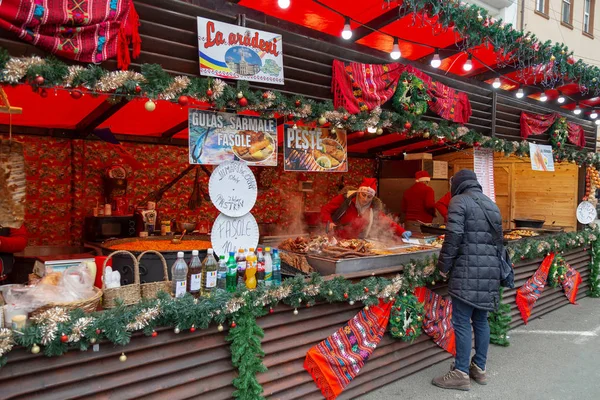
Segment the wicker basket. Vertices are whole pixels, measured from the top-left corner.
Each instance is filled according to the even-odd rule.
[[[135,256],[130,252],[123,250],[119,250],[108,255],[104,262],[102,267],[103,281],[102,286],[104,298],[103,304],[104,308],[115,308],[117,305],[117,300],[121,300],[124,305],[131,305],[136,304],[141,300],[140,291],[139,263]],[[106,278],[105,274],[108,261],[116,254],[127,254],[132,258],[134,265],[134,283],[128,285],[115,288],[106,288],[105,283]]]
[[[159,292],[162,291],[171,294],[171,282],[168,277],[168,268],[166,260],[160,252],[153,250],[149,250],[140,254],[137,258],[138,265],[145,254],[150,253],[157,255],[161,261],[163,265],[163,281],[157,282],[144,283],[140,285],[141,289],[141,297],[145,299],[152,299],[156,298]]]
[[[59,307],[71,311],[71,310],[80,309],[88,313],[95,312],[101,300],[103,292],[99,288],[94,287],[94,295],[88,299],[70,302],[60,303],[50,303],[39,308],[35,310],[30,313],[30,317],[38,315],[43,312],[47,310],[55,307]]]

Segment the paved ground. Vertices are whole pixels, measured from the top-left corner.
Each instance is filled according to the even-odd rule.
[[[511,345],[505,348],[492,345],[489,352],[487,369],[490,383],[486,386],[480,386],[473,382],[472,391],[466,392],[440,389],[431,385],[431,379],[448,371],[451,361],[443,362],[360,397],[360,400],[383,400],[400,399],[421,400],[472,399],[506,400],[600,400],[600,299],[583,298],[578,305],[563,307],[514,330],[509,333]]]

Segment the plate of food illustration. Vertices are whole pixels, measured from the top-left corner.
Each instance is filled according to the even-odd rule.
[[[244,135],[249,137],[248,146],[232,146],[233,153],[241,160],[251,163],[260,163],[269,159],[274,152],[276,148],[275,140],[271,134],[266,132],[244,131],[240,131],[237,135]]]
[[[322,150],[315,149],[311,152],[315,161],[321,168],[329,170],[338,168],[345,160],[346,154],[342,145],[333,139],[329,138],[321,139]]]

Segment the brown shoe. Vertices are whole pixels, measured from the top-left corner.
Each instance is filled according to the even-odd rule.
[[[475,363],[471,362],[469,370],[469,376],[477,383],[481,385],[487,385],[487,380],[486,371],[478,367]]]
[[[451,369],[448,373],[442,376],[434,378],[432,381],[432,384],[438,387],[446,389],[453,389],[467,391],[471,390],[471,383],[468,375],[460,370],[455,369]]]

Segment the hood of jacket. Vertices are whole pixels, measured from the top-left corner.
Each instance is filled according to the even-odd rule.
[[[482,188],[477,180],[477,176],[473,171],[464,169],[466,170],[461,170],[455,174],[452,178],[451,193],[452,197],[459,195],[468,191],[477,191],[482,192]]]

